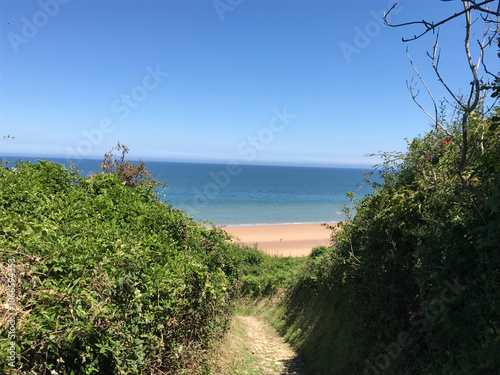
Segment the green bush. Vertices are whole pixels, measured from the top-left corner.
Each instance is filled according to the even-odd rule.
[[[16,343],[18,356],[16,360],[17,374],[50,374],[54,371],[66,374],[147,374],[201,373],[209,370],[203,367],[204,357],[214,338],[222,333],[231,313],[231,299],[238,285],[239,249],[228,242],[228,236],[218,228],[207,229],[184,214],[156,200],[151,185],[141,184],[129,187],[115,174],[98,174],[84,179],[76,171],[65,169],[62,165],[41,161],[37,164],[17,163],[14,168],[0,168],[0,263],[2,267],[0,285],[6,285],[6,266],[10,258],[15,261],[17,309]],[[9,345],[7,317],[9,310],[1,309],[0,343],[1,371],[8,373],[7,349]],[[7,290],[2,288],[0,298],[5,301]]]
[[[241,249],[240,267],[241,277],[241,287],[240,291],[242,296],[250,296],[254,297],[274,295],[280,289],[288,287],[292,282],[294,277],[298,270],[304,262],[304,258],[280,257],[272,256],[262,253],[257,248],[243,247]]]
[[[319,257],[323,254],[328,250],[328,247],[326,246],[318,246],[314,248],[313,248],[309,257],[314,259]]]
[[[465,186],[456,169],[460,153],[457,145],[444,136],[433,131],[411,141],[406,155],[389,156],[381,171],[382,184],[374,184],[374,193],[360,200],[355,208],[355,216],[341,224],[341,229],[335,236],[334,246],[309,260],[285,298],[288,335],[294,337],[313,372],[343,374],[361,373],[408,374],[496,374],[500,365],[500,184],[500,130],[490,126],[492,119],[481,120],[471,117],[468,127],[471,144],[468,156],[468,168],[464,171],[469,186]],[[310,315],[310,305],[321,306],[317,313],[323,317],[318,321],[306,326],[303,317]],[[332,337],[317,339],[326,324],[345,328],[332,333]],[[315,354],[331,352],[332,356],[319,360]],[[342,347],[347,355],[334,355]]]

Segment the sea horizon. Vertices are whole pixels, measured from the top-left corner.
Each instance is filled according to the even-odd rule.
[[[339,163],[331,164],[309,163],[293,163],[264,161],[260,162],[238,161],[217,160],[191,159],[150,158],[146,159],[140,158],[128,158],[125,160],[132,162],[145,162],[146,164],[159,162],[164,163],[195,164],[225,165],[230,164],[245,166],[260,166],[283,167],[317,168],[336,169],[360,169],[367,170],[373,168],[373,164],[355,164]],[[72,163],[77,166],[83,161],[96,161],[100,163],[104,158],[103,156],[91,156],[83,158],[73,158],[54,155],[47,155],[43,156],[35,155],[25,155],[9,154],[7,155],[0,155],[0,159],[4,159],[13,162],[19,160],[29,160],[33,161],[40,160],[45,160],[56,161],[68,165]]]
[[[153,172],[153,176],[166,183],[168,187],[159,194],[162,201],[176,209],[184,211],[198,221],[212,223],[219,226],[249,226],[336,223],[345,220],[343,206],[352,206],[345,193],[352,190],[361,196],[371,193],[371,187],[364,183],[364,174],[372,170],[367,168],[326,167],[314,166],[290,166],[206,163],[146,161],[148,169]],[[99,172],[101,159],[81,159],[76,168],[86,175]],[[69,168],[70,160],[62,158],[10,156],[3,159],[9,162],[47,160],[64,164]]]

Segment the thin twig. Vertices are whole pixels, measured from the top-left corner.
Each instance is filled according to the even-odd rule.
[[[433,52],[432,57],[428,52],[427,55],[431,58],[432,64],[432,66],[436,75],[437,75],[439,81],[445,88],[452,97],[459,105],[463,107],[462,103],[461,102],[445,82],[441,76],[440,72],[439,71],[439,67],[440,53],[437,52],[439,36],[439,30],[436,36],[436,41],[433,48]]]
[[[417,105],[436,125],[436,129],[441,131],[445,134],[455,139],[453,135],[442,125],[438,118],[438,111],[436,102],[430,90],[423,79],[413,61],[411,58],[407,47],[406,53],[412,67],[419,79],[424,86],[428,93],[433,103],[434,109],[436,114],[434,118],[416,99],[418,92],[415,96],[414,89],[416,87],[411,84],[407,86],[411,94],[412,98]]]
[[[460,16],[473,9],[483,11],[482,6],[494,1],[496,0],[486,0],[478,4],[474,3],[474,2],[461,12],[458,12],[436,23],[426,21],[426,20],[408,22],[404,23],[396,24],[390,24],[386,18],[390,13],[397,5],[396,2],[383,16],[384,22],[387,26],[392,27],[399,27],[419,24],[425,26],[425,30],[419,34],[417,34],[410,38],[402,38],[402,42],[407,42],[412,41],[418,39],[429,32],[434,30],[438,27]],[[500,14],[499,12],[494,12],[489,11],[485,12],[488,13],[499,16]]]

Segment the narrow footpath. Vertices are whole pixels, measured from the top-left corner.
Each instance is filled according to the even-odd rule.
[[[292,347],[278,334],[274,328],[260,317],[256,316],[251,316],[235,315],[232,324],[230,332],[227,336],[222,348],[219,360],[219,370],[215,373],[223,375],[307,375],[306,368]]]

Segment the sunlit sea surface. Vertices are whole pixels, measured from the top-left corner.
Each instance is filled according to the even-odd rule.
[[[164,181],[168,185],[161,194],[162,200],[175,208],[184,210],[198,220],[207,220],[217,224],[230,224],[234,225],[253,224],[301,223],[334,222],[343,220],[342,205],[350,205],[345,193],[352,190],[360,197],[371,192],[369,184],[363,182],[367,169],[298,167],[238,165],[164,162],[149,162],[148,167],[158,179]],[[87,159],[78,161],[77,167],[84,174],[99,172],[100,161]],[[51,158],[49,160],[67,164],[67,160]],[[36,158],[21,158],[25,160],[36,160]],[[15,160],[20,159],[11,157],[7,160]]]

